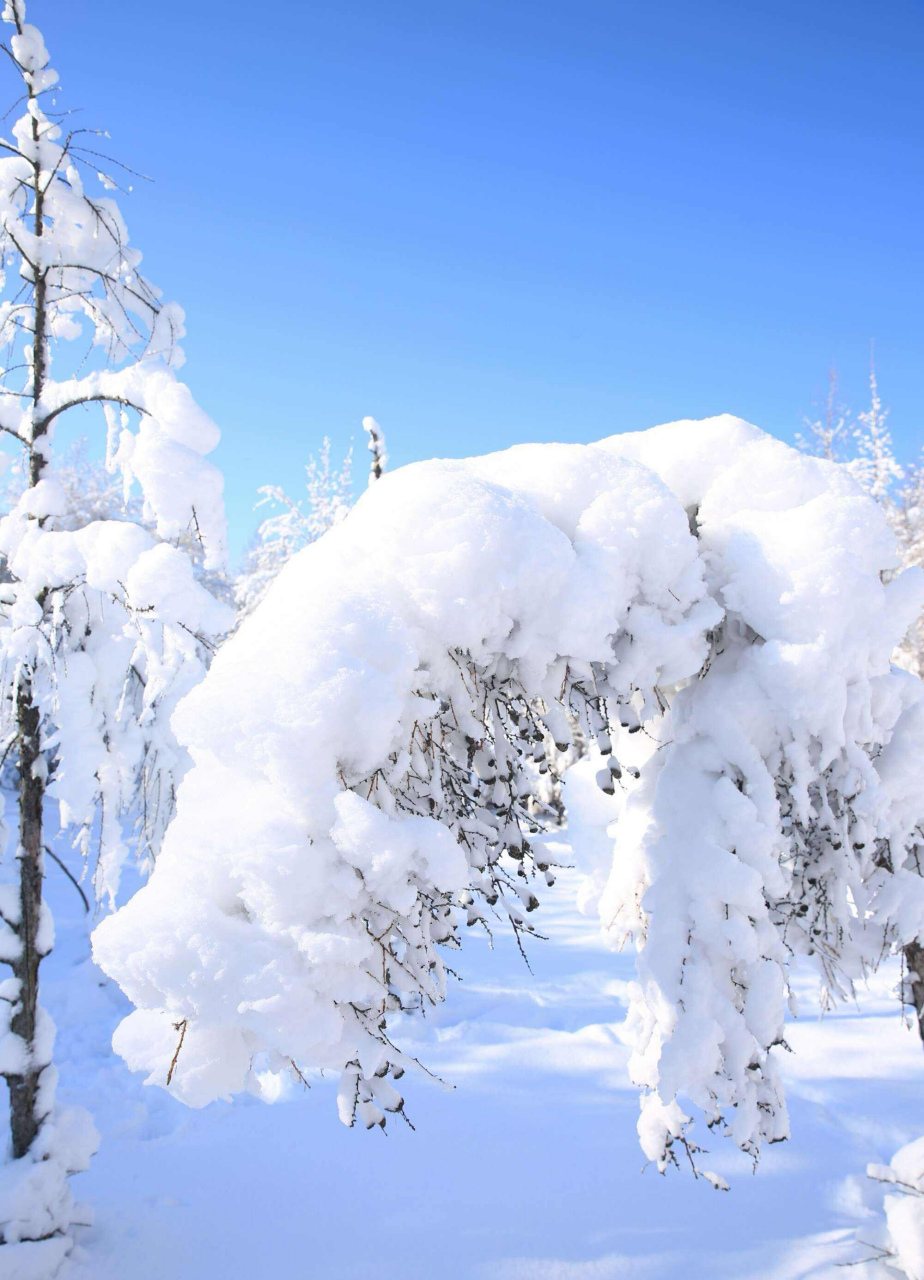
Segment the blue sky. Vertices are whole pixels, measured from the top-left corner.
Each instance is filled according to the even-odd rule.
[[[224,431],[220,453],[237,547],[251,530],[255,486],[270,482],[298,488],[300,466],[326,432],[343,449],[367,412],[381,420],[395,465],[421,457],[481,452],[524,440],[585,440],[674,418],[731,410],[787,438],[837,365],[845,399],[861,408],[871,339],[899,447],[910,457],[924,442],[922,262],[924,8],[907,0],[781,0],[765,5],[667,0],[531,0],[349,0],[188,0],[181,6],[111,0],[29,0],[29,18],[42,28],[69,104],[83,107],[84,122],[109,129],[113,154],[156,178],[121,203],[151,278],[188,310],[187,381]]]

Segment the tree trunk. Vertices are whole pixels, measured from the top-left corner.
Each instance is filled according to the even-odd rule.
[[[21,1074],[7,1076],[11,1113],[10,1120],[13,1157],[17,1159],[28,1153],[44,1117],[38,1110],[38,1083],[45,1065],[36,1054],[35,1037],[38,1008],[38,975],[42,954],[38,946],[44,867],[43,812],[46,777],[42,753],[40,712],[33,699],[33,689],[27,672],[23,673],[17,695],[17,719],[19,758],[19,842],[21,915],[17,929],[22,948],[20,957],[11,967],[20,984],[17,1011],[11,1019],[11,1031],[22,1039],[26,1049],[26,1070]],[[44,389],[48,359],[47,278],[39,259],[30,263],[33,274],[32,323],[33,342],[32,371],[33,424],[29,463],[30,485],[34,487],[40,480],[46,462],[43,445],[48,426],[41,418],[39,405]],[[34,234],[40,241],[44,231],[44,192],[40,164],[33,162]],[[39,143],[38,123],[33,116],[32,127],[33,142]],[[37,600],[44,610],[45,592]]]
[[[924,948],[916,941],[907,945],[904,949],[904,958],[907,968],[906,989],[906,998],[909,1004],[913,1005],[921,1038],[924,1044]]]
[[[27,1153],[38,1131],[41,1117],[37,1114],[36,1098],[40,1073],[46,1064],[36,1061],[34,1047],[38,998],[38,971],[42,956],[39,951],[38,936],[42,902],[43,856],[43,803],[45,783],[41,760],[39,711],[32,699],[30,686],[24,684],[19,690],[17,711],[19,732],[20,775],[19,788],[20,814],[20,886],[21,918],[17,927],[23,950],[19,960],[12,965],[14,975],[20,982],[18,1009],[11,1021],[11,1030],[23,1040],[29,1055],[28,1067],[23,1074],[9,1076],[13,1158],[18,1159]]]

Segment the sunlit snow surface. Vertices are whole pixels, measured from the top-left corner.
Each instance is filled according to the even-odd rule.
[[[800,990],[803,1015],[787,1032],[794,1053],[785,1060],[793,1123],[793,1141],[769,1149],[756,1175],[716,1137],[709,1164],[733,1184],[726,1195],[676,1169],[664,1179],[643,1164],[636,1138],[637,1094],[627,1080],[620,1027],[633,958],[605,950],[594,920],[576,907],[578,876],[566,872],[541,915],[549,940],[529,946],[533,976],[502,929],[493,959],[480,941],[459,956],[460,984],[414,1042],[455,1091],[419,1084],[412,1096],[413,1131],[394,1116],[386,1133],[343,1129],[323,1080],[272,1107],[248,1098],[191,1112],[159,1089],[146,1089],[110,1050],[109,1035],[128,1008],[118,989],[87,961],[86,920],[74,889],[52,868],[49,888],[58,925],[58,945],[47,965],[47,1002],[57,1024],[62,1099],[89,1107],[103,1136],[102,1149],[74,1191],[96,1208],[96,1226],[83,1232],[71,1280],[434,1280],[616,1280],[683,1276],[689,1280],[864,1280],[865,1268],[835,1265],[858,1254],[849,1240],[878,1199],[863,1175],[868,1161],[886,1162],[898,1146],[917,1135],[924,1107],[924,1055],[890,995],[896,972],[882,972],[856,1009],[842,1010],[819,1021],[811,982]]]

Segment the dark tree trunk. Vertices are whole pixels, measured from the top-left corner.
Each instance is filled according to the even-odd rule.
[[[30,1054],[29,1066],[23,1074],[9,1076],[13,1158],[19,1158],[27,1153],[38,1131],[41,1118],[37,1113],[36,1100],[39,1077],[45,1064],[35,1061],[34,1046],[38,998],[38,974],[41,957],[38,940],[42,901],[43,857],[43,804],[45,784],[41,765],[39,712],[32,700],[30,687],[22,686],[19,692],[18,706],[20,775],[20,891],[21,913],[18,930],[23,949],[19,960],[12,966],[14,975],[20,982],[18,1009],[11,1021],[11,1030],[23,1040]]]
[[[906,985],[907,989],[905,997],[909,1004],[913,1006],[922,1043],[924,1043],[924,948],[917,942],[911,942],[904,949],[904,958],[907,969]]]
[[[46,1065],[35,1054],[39,967],[43,954],[38,947],[44,867],[43,810],[46,781],[41,738],[41,718],[27,671],[23,674],[17,694],[17,717],[19,760],[20,919],[16,928],[23,949],[19,958],[11,967],[21,986],[11,1029],[26,1045],[27,1065],[24,1073],[8,1076],[11,1114],[10,1119],[13,1157],[18,1159],[28,1153],[44,1117],[37,1111],[39,1076]],[[44,441],[48,423],[42,420],[39,405],[46,381],[48,352],[47,281],[44,267],[33,261],[33,295],[32,304],[33,362],[32,374],[33,430],[30,452],[30,485],[38,484],[45,466]],[[40,239],[44,231],[44,194],[39,163],[33,163],[34,208],[34,235]],[[33,141],[38,141],[38,123],[33,117]],[[44,592],[38,602],[44,609]]]

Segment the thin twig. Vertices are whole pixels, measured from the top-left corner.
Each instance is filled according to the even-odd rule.
[[[168,1071],[166,1083],[168,1087],[171,1083],[177,1064],[178,1057],[183,1045],[184,1040],[187,1027],[187,1019],[181,1021],[174,1024],[174,1029],[180,1031],[180,1038]]]
[[[45,851],[59,866],[74,886],[82,898],[86,914],[90,914],[90,905],[85,893],[80,884],[66,865],[50,847],[46,845],[44,847]]]

